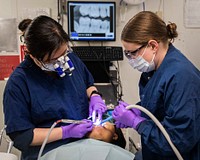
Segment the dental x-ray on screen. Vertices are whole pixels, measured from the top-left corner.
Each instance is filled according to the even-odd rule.
[[[116,32],[116,9],[115,2],[105,2],[97,1],[93,2],[79,1],[68,1],[68,33],[70,37],[71,40],[82,41],[115,41],[116,35],[115,30]]]

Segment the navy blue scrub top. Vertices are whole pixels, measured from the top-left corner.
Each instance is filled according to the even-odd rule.
[[[165,57],[162,63],[156,72],[152,72],[146,73],[142,73],[139,84],[140,90],[140,98],[141,100],[140,105],[144,107],[150,111],[161,123],[164,127],[168,133],[172,141],[179,151],[185,160],[200,160],[200,71],[178,50],[171,44]],[[148,120],[139,126],[138,131],[141,135],[142,144],[143,160],[177,160],[175,155],[170,146],[163,135],[159,129],[151,119],[146,115],[142,112],[142,116],[146,117]]]
[[[10,77],[5,87],[3,105],[4,105],[5,123],[7,126],[6,130],[7,134],[12,133],[17,131],[21,131],[29,129],[40,128],[50,128],[54,122],[60,119],[74,119],[79,120],[87,118],[89,114],[89,106],[88,97],[86,91],[88,87],[93,86],[94,80],[91,74],[81,60],[73,53],[69,53],[69,57],[74,65],[75,69],[72,73],[72,76],[67,75],[61,78],[56,78],[50,76],[39,68],[33,61],[30,57],[27,57],[15,70]],[[40,147],[30,147],[22,151],[22,159],[36,159],[40,148]],[[74,139],[66,139],[47,144],[43,153],[56,147],[67,143],[72,141]]]

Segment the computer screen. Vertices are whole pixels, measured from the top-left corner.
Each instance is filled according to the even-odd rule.
[[[68,27],[68,33],[71,40],[76,41],[115,41],[116,37],[116,7],[115,2],[111,2],[91,1],[68,1],[67,3]]]

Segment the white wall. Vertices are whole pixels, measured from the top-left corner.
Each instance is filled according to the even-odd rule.
[[[176,47],[180,49],[200,70],[200,54],[199,50],[200,32],[200,28],[194,29],[188,29],[184,27],[183,15],[184,4],[184,0],[163,0],[160,7],[160,0],[146,0],[146,5],[145,3],[146,10],[157,11],[161,9],[164,21],[167,22],[171,21],[176,23],[178,27],[177,29],[179,33],[179,38],[175,42]],[[22,14],[23,8],[28,8],[47,7],[51,9],[51,14],[54,19],[57,19],[57,0],[0,0],[0,18],[17,18],[19,23],[23,18],[27,18]],[[126,59],[123,61],[119,61],[120,67],[121,78],[123,89],[124,94],[123,99],[129,103],[132,104],[138,101],[138,88],[137,86],[139,78],[140,73],[132,69],[128,64]],[[142,5],[136,6],[132,6],[128,5],[127,10],[124,21],[120,21],[120,8],[119,4],[120,0],[115,0],[117,5],[117,40],[114,42],[104,42],[104,45],[121,45],[120,40],[120,34],[123,27],[130,18],[138,12],[142,10]],[[67,25],[66,16],[64,16],[64,26],[67,32]],[[77,45],[87,45],[87,43],[81,43],[77,43]],[[0,128],[2,128],[2,118],[1,121]],[[0,97],[0,102],[2,102],[2,97]],[[98,45],[98,43],[94,43],[94,45]],[[0,89],[2,92],[3,88]],[[102,1],[108,1],[104,0]]]

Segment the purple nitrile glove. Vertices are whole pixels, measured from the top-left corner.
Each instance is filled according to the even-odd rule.
[[[116,121],[115,124],[117,128],[127,128],[129,127],[123,124],[118,121]]]
[[[106,105],[102,99],[100,95],[95,95],[90,97],[89,112],[89,116],[92,116],[93,111],[96,111],[96,114],[98,114],[98,119],[99,117],[101,121],[102,120],[102,116],[104,112],[105,113],[107,109],[107,106]]]
[[[132,128],[136,129],[138,124],[145,120],[145,118],[138,116],[131,110],[127,110],[123,105],[119,105],[116,107],[115,108],[112,114],[113,118],[113,120],[114,118],[116,122],[115,123],[119,126],[123,124],[124,125],[128,127],[132,127]]]
[[[141,111],[140,110],[136,108],[131,108],[133,109],[129,109],[131,110],[137,115],[141,116]],[[127,106],[129,106],[129,104],[125,102],[121,101],[119,101],[119,105],[123,105],[126,109]]]
[[[93,123],[89,120],[84,120],[85,123],[76,124],[72,124],[65,126],[61,126],[62,130],[62,139],[71,138],[82,138],[85,134],[93,129]]]

